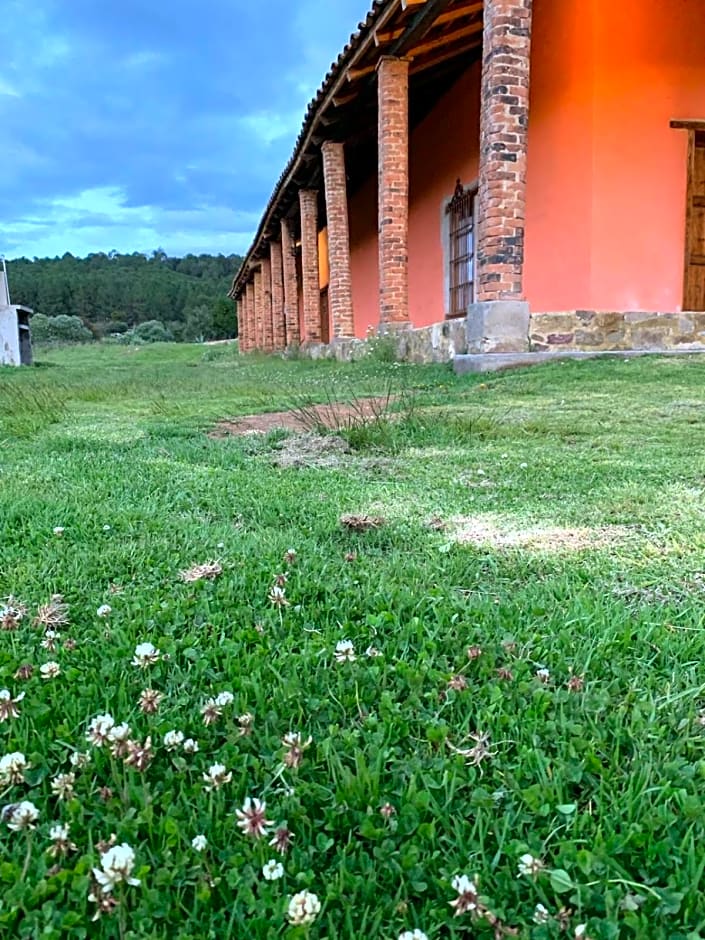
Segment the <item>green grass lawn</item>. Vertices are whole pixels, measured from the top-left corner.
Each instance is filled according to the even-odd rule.
[[[700,358],[591,361],[460,380],[443,367],[240,359],[232,347],[104,347],[42,352],[38,368],[0,371],[0,687],[1,725],[0,938],[400,938],[705,938],[705,666],[705,362]],[[344,433],[354,447],[327,467],[276,467],[282,433],[215,439],[207,434],[219,418],[392,392],[398,416]],[[385,524],[364,533],[340,525],[343,513],[381,515]],[[185,583],[181,571],[212,560],[223,566],[221,576]],[[265,821],[258,820],[248,799],[265,801]]]

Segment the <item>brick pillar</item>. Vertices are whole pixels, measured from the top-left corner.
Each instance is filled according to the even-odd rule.
[[[255,318],[257,342],[257,348],[260,352],[264,350],[264,304],[263,295],[262,274],[261,270],[257,270],[254,275],[254,298]]]
[[[380,329],[409,326],[408,277],[409,109],[408,96],[409,74],[409,60],[383,56],[378,63],[378,226]]]
[[[272,295],[271,264],[268,256],[263,258],[261,263],[263,310],[263,350],[268,353],[273,351],[274,347],[273,335],[272,312]]]
[[[238,328],[237,333],[239,340],[239,350],[242,353],[247,351],[247,329],[245,303],[242,295],[236,302],[236,312]]]
[[[254,304],[254,283],[251,281],[247,283],[245,291],[245,298],[247,314],[248,332],[248,352],[257,349],[257,343],[256,322]]]
[[[282,247],[280,241],[272,241],[270,245],[271,285],[273,332],[273,343],[275,351],[282,351],[286,346],[286,333],[284,307],[284,295]]]
[[[485,0],[480,145],[477,265],[478,301],[523,300],[523,281],[525,208],[532,10],[532,0]]]
[[[310,343],[321,343],[321,333],[320,281],[318,251],[318,193],[313,190],[301,190],[299,194],[301,217],[302,268],[304,341]]]
[[[322,144],[328,235],[329,274],[329,308],[331,317],[333,337],[354,337],[348,208],[344,148],[342,143],[327,141]]]
[[[298,284],[296,264],[296,248],[288,220],[282,219],[281,224],[284,311],[286,330],[286,341],[289,346],[298,346],[301,340],[299,322],[298,299]]]
[[[252,306],[250,285],[247,283],[241,297],[241,302],[244,316],[245,330],[244,338],[245,343],[241,340],[240,345],[241,351],[251,352],[255,345],[255,338]]]

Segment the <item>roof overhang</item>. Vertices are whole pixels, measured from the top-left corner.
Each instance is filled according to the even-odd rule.
[[[298,190],[310,186],[316,170],[321,143],[327,139],[348,141],[351,128],[363,124],[376,127],[376,108],[369,108],[369,102],[375,88],[375,73],[380,59],[386,56],[409,57],[412,95],[416,84],[420,85],[480,48],[482,39],[484,0],[375,0],[369,13],[329,71],[318,93],[309,106],[292,156],[277,184],[266,208],[253,242],[233,283],[229,296],[235,299],[241,295],[253,269],[260,262],[266,242],[276,235],[280,220],[288,216],[296,204]]]

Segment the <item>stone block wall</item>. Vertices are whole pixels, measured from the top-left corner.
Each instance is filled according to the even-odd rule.
[[[593,351],[699,349],[705,348],[705,312],[683,313],[604,312],[579,310],[575,311],[552,313],[532,313],[530,317],[530,350],[544,352],[581,351]]]

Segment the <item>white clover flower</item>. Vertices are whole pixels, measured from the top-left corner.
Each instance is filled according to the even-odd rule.
[[[135,887],[140,884],[140,880],[131,876],[135,863],[135,851],[126,843],[109,848],[101,858],[101,869],[93,868],[93,874],[101,889],[104,894],[109,894],[118,883],[124,882]]]
[[[193,848],[196,852],[202,852],[206,849],[208,844],[207,839],[204,835],[200,834],[195,836],[192,840],[191,844]]]
[[[103,618],[108,617],[112,612],[111,606],[107,604],[103,604],[97,609],[96,613],[98,617]]]
[[[201,708],[201,713],[203,717],[203,721],[206,726],[216,723],[222,715],[222,708],[217,704],[216,699],[211,697],[207,699],[205,703]]]
[[[125,722],[120,723],[122,724],[112,726],[107,734],[107,739],[109,743],[116,744],[124,742],[128,740],[131,732],[130,726]]]
[[[538,668],[535,674],[537,679],[541,682],[545,684],[549,682],[550,678],[550,671],[546,668]]]
[[[111,526],[108,524],[104,524],[103,527],[103,531],[106,532],[110,531],[111,530]]]
[[[335,653],[335,658],[338,663],[354,662],[356,658],[354,648],[354,644],[349,640],[344,640],[337,643]]]
[[[518,872],[519,876],[523,876],[532,878],[536,878],[544,868],[544,864],[541,859],[535,857],[528,853],[521,855],[519,861]]]
[[[108,731],[107,738],[110,745],[111,753],[113,757],[125,757],[132,742],[130,740],[131,730],[129,725],[125,721],[119,725],[115,725]]]
[[[157,662],[161,655],[160,650],[155,647],[151,642],[144,642],[137,645],[135,649],[132,665],[143,669]]]
[[[14,698],[9,690],[3,688],[0,692],[0,723],[10,718],[15,718],[19,717],[19,711],[16,706],[25,698],[25,692],[21,693]]]
[[[53,794],[62,800],[68,800],[72,799],[74,795],[75,773],[70,772],[55,776],[51,781],[51,789]]]
[[[284,874],[284,868],[281,862],[275,860],[271,860],[265,864],[262,869],[262,874],[265,880],[270,881],[275,881],[281,879]]]
[[[26,759],[24,754],[20,752],[14,752],[4,755],[0,760],[0,784],[4,786],[11,784],[17,784],[23,782],[25,772],[30,766]]]
[[[62,526],[55,526],[53,530],[53,534],[58,537],[64,536],[63,535],[66,529]]]
[[[199,746],[197,740],[190,738],[188,738],[183,741],[183,750],[185,753],[192,754],[199,752]]]
[[[43,680],[50,680],[57,677],[61,673],[60,665],[54,661],[50,661],[40,666],[40,675]]]
[[[319,899],[314,893],[304,890],[296,894],[290,899],[288,907],[287,917],[291,925],[306,925],[312,923],[320,912],[321,906]]]
[[[574,935],[575,940],[588,940],[586,932],[587,930],[587,924],[581,924],[576,926],[575,930]]]
[[[456,875],[452,881],[452,887],[457,893],[457,897],[449,904],[455,909],[455,916],[459,916],[466,912],[476,910],[478,905],[478,890],[476,885],[467,875]]]
[[[428,940],[427,935],[422,931],[418,929],[414,929],[413,931],[405,931],[400,934],[398,940]]]
[[[237,825],[244,833],[258,839],[268,834],[270,828],[273,823],[266,818],[266,803],[256,798],[246,797],[242,809],[236,809],[236,815],[238,819]]]
[[[165,748],[170,751],[177,749],[181,745],[184,740],[184,733],[178,730],[170,730],[165,734],[163,739]]]
[[[88,765],[91,760],[91,756],[89,752],[79,752],[77,751],[70,754],[69,761],[72,766],[77,769],[82,769]]]
[[[39,812],[36,806],[30,801],[21,801],[21,802],[5,806],[2,811],[2,817],[6,822],[9,829],[14,831],[18,831],[28,829],[34,829],[39,816]]]
[[[542,903],[537,903],[534,911],[533,918],[534,924],[541,925],[548,923],[550,917],[548,909]]]
[[[230,705],[234,702],[234,696],[232,692],[228,691],[220,692],[214,699],[216,705],[221,708],[226,707]]]
[[[286,597],[285,590],[282,586],[275,585],[270,589],[269,598],[272,604],[276,607],[281,608],[289,605],[289,601]]]
[[[115,724],[114,718],[108,713],[103,715],[99,715],[91,721],[86,736],[87,740],[96,747],[102,747],[109,739],[109,733]]]
[[[223,785],[229,783],[232,779],[232,772],[227,772],[226,767],[222,764],[216,763],[209,768],[208,772],[203,774],[203,778],[206,783],[206,791],[212,791],[220,789]]]
[[[50,828],[49,836],[52,841],[52,845],[48,847],[46,851],[54,857],[67,854],[77,850],[76,844],[71,841],[69,833],[69,824],[56,824]]]
[[[366,648],[365,655],[369,658],[377,658],[383,655],[379,649],[372,645],[371,645]]]

